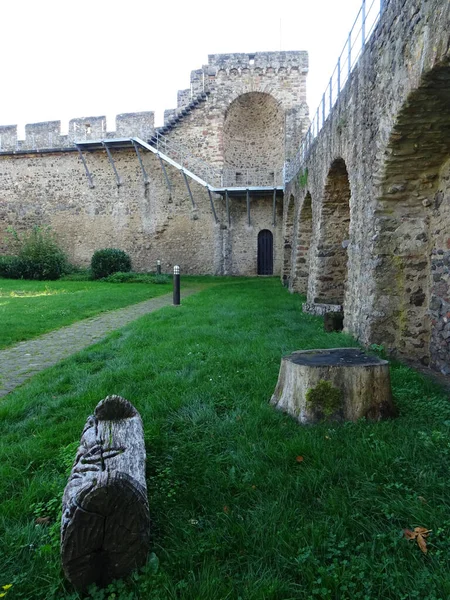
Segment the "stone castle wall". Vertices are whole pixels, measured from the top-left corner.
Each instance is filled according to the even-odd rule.
[[[169,166],[168,170],[172,185],[171,199],[157,157],[149,153],[143,154],[142,158],[149,176],[149,184],[145,185],[134,150],[123,150],[113,153],[117,169],[124,184],[118,187],[108,160],[103,152],[89,152],[86,158],[93,175],[95,187],[90,188],[82,165],[77,153],[57,153],[0,158],[1,183],[0,222],[3,231],[8,223],[21,231],[35,224],[50,224],[55,230],[71,260],[77,265],[88,265],[94,250],[110,246],[122,248],[131,255],[134,270],[154,270],[157,258],[163,260],[163,268],[169,271],[174,264],[182,263],[184,273],[214,272],[214,223],[207,193],[199,184],[191,184],[198,210],[194,212],[181,175]]]
[[[375,31],[339,99],[313,146],[306,163],[286,192],[295,195],[298,235],[293,245],[297,255],[302,244],[301,235],[310,229],[311,220],[301,216],[306,196],[312,200],[312,234],[308,255],[310,266],[307,283],[302,277],[303,291],[307,291],[309,306],[324,300],[335,301],[331,294],[322,294],[326,286],[340,285],[344,292],[345,328],[364,343],[378,343],[402,356],[433,366],[450,374],[450,286],[449,267],[450,233],[448,170],[450,154],[450,4],[439,0],[390,0]],[[329,226],[340,202],[341,210],[346,206],[348,225],[348,233]],[[295,282],[299,266],[294,256],[290,278]],[[345,166],[346,178],[338,175],[335,169],[337,162]],[[339,188],[349,189],[343,203]],[[333,230],[340,239],[333,239]],[[345,269],[342,273],[343,252]]]
[[[309,124],[306,100],[306,76],[308,72],[308,58],[306,52],[275,52],[271,53],[210,55],[208,63],[201,72],[195,71],[191,74],[191,100],[203,92],[209,93],[201,110],[192,110],[187,116],[182,114],[187,104],[188,90],[179,93],[180,106],[166,113],[166,125],[178,115],[180,120],[173,125],[167,134],[171,141],[181,143],[197,156],[220,169],[226,164],[235,164],[236,160],[247,158],[249,149],[253,155],[258,156],[258,148],[260,162],[254,160],[252,165],[261,163],[261,153],[266,157],[262,162],[282,168],[285,151],[288,156],[295,154],[303,134]],[[237,128],[233,126],[233,120],[246,130],[251,129],[251,145],[236,137]],[[272,125],[269,129],[262,127],[263,123]]]
[[[72,147],[75,141],[93,140],[135,136],[145,140],[152,136],[155,130],[154,123],[154,112],[142,112],[138,113],[125,113],[116,116],[115,131],[107,131],[106,116],[85,117],[71,119],[69,123],[69,130],[67,135],[61,135],[61,121],[51,121],[25,125],[25,140],[19,140],[17,134],[17,125],[0,126],[0,153],[9,152],[17,152],[30,150],[59,149]]]
[[[135,270],[152,270],[158,258],[167,272],[177,263],[184,273],[200,273],[257,275],[257,234],[263,229],[271,230],[274,240],[274,273],[280,273],[282,257],[281,229],[282,221],[282,201],[278,200],[277,225],[273,225],[273,194],[251,196],[249,225],[245,196],[230,196],[230,223],[226,214],[224,197],[214,194],[213,199],[218,220],[214,218],[207,189],[190,179],[190,184],[195,203],[194,208],[180,170],[165,164],[172,188],[170,194],[157,156],[141,148],[140,154],[150,181],[145,185],[135,150],[110,148],[121,183],[119,187],[104,149],[82,150],[95,186],[90,188],[75,142],[90,140],[137,137],[148,141],[155,133],[153,112],[120,114],[116,119],[116,131],[107,133],[105,116],[71,119],[68,134],[61,136],[59,121],[26,125],[26,140],[17,140],[16,126],[0,127],[0,251],[6,249],[2,245],[2,234],[9,224],[22,231],[36,224],[50,224],[61,238],[70,258],[75,264],[87,265],[96,248],[119,247],[130,253]],[[251,167],[265,171],[282,167],[286,135],[296,145],[307,124],[306,90],[307,54],[303,52],[222,55],[210,55],[208,65],[191,73],[191,88],[178,93],[177,108],[167,112],[167,127],[162,129],[169,144],[182,143],[183,150],[221,169],[228,160],[239,174]],[[242,125],[252,137],[253,146],[245,147],[242,140],[233,138]],[[241,184],[234,171],[229,185]],[[227,131],[226,120],[229,109],[233,116]],[[245,108],[239,111],[242,97]],[[180,152],[176,161],[183,163]],[[276,127],[269,128],[275,119]]]

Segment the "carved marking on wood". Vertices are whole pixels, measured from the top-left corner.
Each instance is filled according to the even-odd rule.
[[[142,422],[137,410],[126,400],[118,396],[109,396],[98,404],[93,415],[87,419],[70,477],[63,496],[63,509],[61,533],[61,554],[64,571],[67,577],[78,589],[82,590],[92,583],[105,585],[113,579],[123,577],[133,569],[145,563],[149,547],[149,513],[145,477],[145,449]]]

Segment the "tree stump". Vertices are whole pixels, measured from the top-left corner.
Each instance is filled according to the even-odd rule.
[[[61,529],[61,555],[63,568],[66,576],[78,590],[83,590],[93,582],[103,587],[116,578],[121,578],[135,568],[144,564],[148,553],[150,521],[145,476],[145,450],[142,421],[136,409],[124,398],[113,395],[106,398],[97,405],[93,416],[89,417],[84,428],[72,471],[63,496],[63,507]]]
[[[342,421],[355,421],[364,417],[372,421],[376,421],[397,415],[393,404],[390,381],[389,363],[377,357],[365,355],[360,349],[350,348],[298,351],[282,359],[277,386],[271,400],[271,404],[293,416],[302,424],[314,424],[325,420]]]

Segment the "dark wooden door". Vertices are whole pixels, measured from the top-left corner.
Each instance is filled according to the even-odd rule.
[[[267,230],[261,230],[258,235],[258,247],[257,270],[258,275],[273,275],[273,235],[271,231]]]

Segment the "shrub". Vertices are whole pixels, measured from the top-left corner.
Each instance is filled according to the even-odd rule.
[[[0,256],[0,276],[14,279],[23,278],[23,274],[26,269],[25,263],[17,256]]]
[[[86,268],[76,268],[75,270],[71,269],[64,274],[63,279],[65,281],[88,281],[92,279],[91,270]]]
[[[131,271],[126,273],[122,272],[118,272],[103,278],[103,281],[110,283],[134,283],[157,284],[165,284],[170,283],[171,280],[169,276],[164,274],[136,273]]]
[[[55,234],[49,226],[34,226],[32,230],[20,235],[12,228],[8,228],[9,238],[8,242],[15,255],[2,257],[0,261],[0,275],[16,279],[53,280],[57,279],[64,273],[68,263],[64,252],[60,247]]]
[[[136,275],[136,274],[130,271],[131,272],[123,272],[119,271],[119,272],[114,273],[104,278],[104,281],[110,283],[121,283],[134,282]]]
[[[105,278],[114,273],[121,272],[129,272],[131,269],[131,262],[130,258],[123,250],[112,248],[97,250],[93,255],[91,261],[91,266],[92,278],[95,279]]]
[[[171,278],[169,275],[165,274],[156,274],[154,275],[153,276],[153,283],[156,284],[167,284],[171,282]]]

